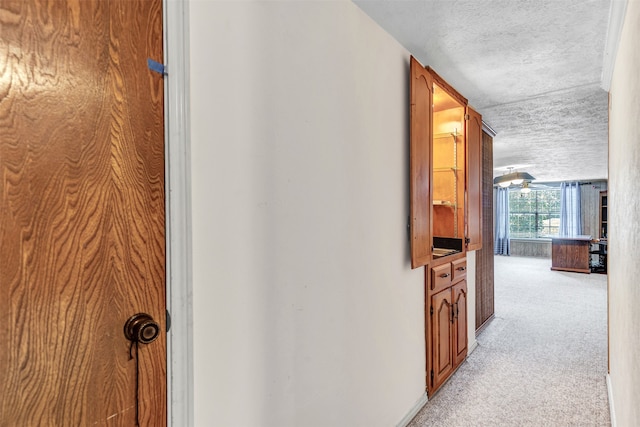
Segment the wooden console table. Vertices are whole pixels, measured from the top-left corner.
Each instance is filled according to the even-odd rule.
[[[552,238],[552,265],[551,270],[557,270],[586,273],[590,273],[590,252],[591,236],[584,235],[569,237],[556,237]]]

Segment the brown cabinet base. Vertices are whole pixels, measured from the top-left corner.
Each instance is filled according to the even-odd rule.
[[[438,265],[431,268],[427,267],[425,280],[426,290],[426,317],[427,376],[426,381],[428,395],[432,396],[450,377],[467,356],[467,293],[466,270],[466,258],[462,256],[447,263]]]

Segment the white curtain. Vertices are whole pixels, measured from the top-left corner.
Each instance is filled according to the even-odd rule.
[[[561,201],[560,224],[559,236],[574,236],[582,234],[581,209],[581,197],[580,186],[578,182],[568,183],[561,183]]]
[[[494,254],[499,255],[510,255],[509,230],[509,203],[508,188],[499,188],[497,190],[496,215],[496,227],[495,231]]]

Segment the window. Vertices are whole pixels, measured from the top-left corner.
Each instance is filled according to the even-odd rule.
[[[560,211],[560,188],[547,189],[533,190],[529,194],[524,194],[519,191],[510,191],[509,196],[509,229],[511,238],[539,238],[559,235]]]

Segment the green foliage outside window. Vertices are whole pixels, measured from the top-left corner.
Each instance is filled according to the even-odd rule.
[[[519,191],[509,191],[509,216],[510,238],[539,238],[559,235],[560,211],[560,188],[554,188],[548,189],[532,190],[529,194],[524,194]]]

